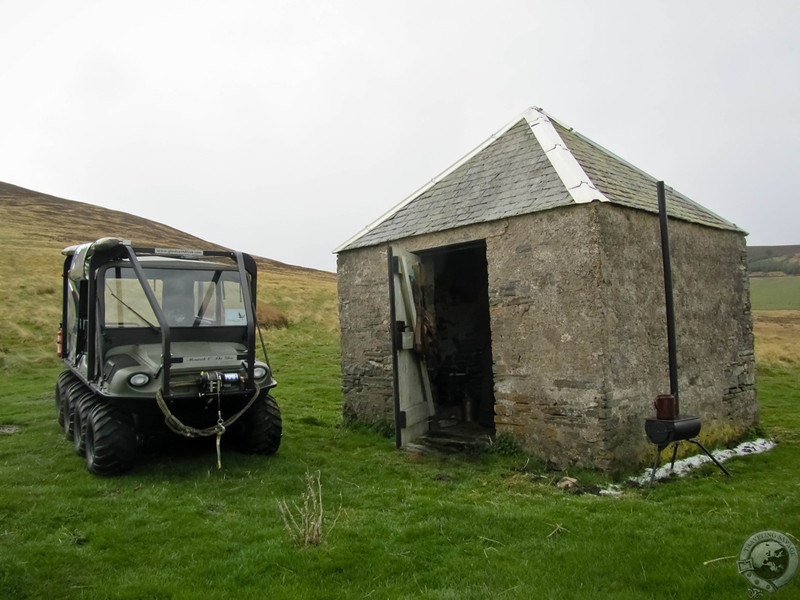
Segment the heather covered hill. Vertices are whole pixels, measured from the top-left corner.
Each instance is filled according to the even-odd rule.
[[[118,237],[132,240],[134,245],[207,249],[222,249],[222,247],[161,223],[123,212],[104,208],[86,203],[59,198],[6,183],[0,181],[0,214],[4,245],[12,240],[8,236],[17,238],[23,244],[29,239],[37,244],[47,244],[59,249],[69,245],[92,241],[102,237]],[[297,273],[324,280],[334,278],[332,273],[290,265],[266,258],[256,257],[260,270],[285,273]],[[18,235],[12,236],[12,228]]]

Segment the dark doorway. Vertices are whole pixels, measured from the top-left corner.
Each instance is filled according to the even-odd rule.
[[[436,412],[436,426],[433,431],[456,433],[467,436],[493,435],[494,429],[494,405],[491,340],[488,295],[488,275],[485,241],[480,243],[420,253],[426,272],[434,276],[426,278],[427,286],[426,297],[434,299],[429,309],[433,325],[433,343],[426,358]]]
[[[461,448],[487,441],[494,433],[494,405],[491,338],[488,296],[488,275],[485,240],[464,245],[451,246],[412,253],[396,247],[389,248],[390,286],[393,325],[395,410],[398,446],[406,445],[421,437],[436,445]]]

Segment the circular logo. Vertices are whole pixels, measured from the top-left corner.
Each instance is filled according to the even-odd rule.
[[[762,531],[751,536],[744,544],[740,552],[738,563],[738,570],[751,584],[756,589],[772,592],[785,585],[791,580],[798,567],[798,555],[796,547],[786,535],[773,531]]]

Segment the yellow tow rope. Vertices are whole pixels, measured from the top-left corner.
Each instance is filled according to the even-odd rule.
[[[209,437],[216,434],[217,463],[218,469],[221,469],[221,439],[227,428],[237,420],[250,408],[257,398],[260,392],[260,387],[255,383],[255,390],[253,395],[245,406],[238,412],[226,420],[222,419],[221,410],[218,410],[218,423],[214,426],[202,429],[198,429],[187,425],[183,423],[171,412],[164,399],[160,389],[157,390],[156,397],[157,403],[165,417],[165,422],[169,429],[178,434],[184,437],[190,438],[203,437]]]

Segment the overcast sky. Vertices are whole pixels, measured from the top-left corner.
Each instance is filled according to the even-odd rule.
[[[184,0],[89,1],[29,0],[3,3],[0,13],[0,181],[153,219],[216,243],[293,264],[335,271],[333,249],[461,157],[530,106],[535,106],[749,232],[749,245],[800,244],[800,198],[797,174],[800,150],[800,1],[726,1],[376,0]]]

